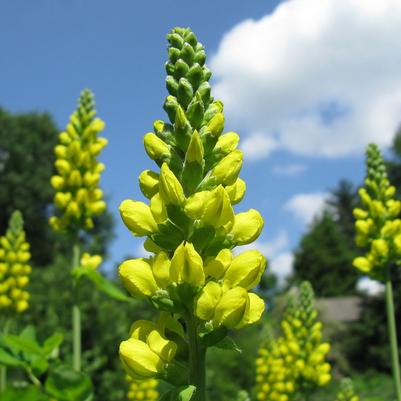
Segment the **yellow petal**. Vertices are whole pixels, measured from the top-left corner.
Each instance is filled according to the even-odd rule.
[[[231,263],[233,259],[232,252],[228,249],[223,249],[218,253],[216,257],[209,258],[206,262],[205,267],[205,273],[208,275],[218,279],[222,278],[227,269]]]
[[[240,322],[235,328],[240,328],[254,323],[260,320],[265,308],[265,304],[263,300],[257,295],[253,293],[248,293],[248,300],[245,312]]]
[[[131,200],[124,200],[121,204],[119,209],[122,218],[125,224],[129,229],[135,236],[142,236],[149,235],[157,231],[157,224],[154,218],[148,205],[142,202],[135,201]]]
[[[157,325],[154,323],[150,321],[146,320],[139,320],[135,322],[131,325],[130,332],[130,338],[132,338],[146,342],[146,340],[150,332],[156,329],[157,329]]]
[[[215,282],[211,281],[205,285],[200,294],[197,298],[195,302],[195,313],[200,319],[208,321],[213,318],[215,309],[222,295],[222,290],[221,285]]]
[[[232,229],[231,233],[235,242],[239,245],[243,245],[248,244],[256,240],[260,234],[263,228],[264,222],[259,212],[253,209],[251,209],[246,212],[240,213],[235,215],[234,225]]]
[[[150,209],[155,220],[157,224],[161,224],[163,223],[167,220],[168,214],[167,216],[167,211],[164,203],[159,193],[157,193],[151,198],[150,203]]]
[[[148,199],[152,198],[158,191],[159,183],[159,174],[150,170],[144,170],[139,176],[139,185],[142,192]]]
[[[228,328],[233,328],[237,326],[242,320],[244,316],[245,311],[247,307],[248,299],[248,294],[245,289],[240,287],[235,288],[231,289],[224,293],[216,307],[213,322],[215,326],[223,325]]]
[[[153,133],[147,133],[144,137],[144,143],[145,149],[149,157],[153,160],[161,160],[167,158],[171,156],[170,150],[168,145],[159,138]]]
[[[224,284],[229,288],[238,286],[249,289],[258,284],[265,269],[267,263],[265,258],[258,250],[250,250],[242,253],[234,258],[231,264],[224,275]]]
[[[137,379],[141,379],[153,377],[160,373],[164,373],[164,361],[154,352],[150,348],[145,342],[131,338],[120,343],[119,354],[124,367],[129,375]]]
[[[240,178],[238,178],[235,182],[234,184],[225,187],[225,189],[229,197],[232,204],[234,205],[240,202],[243,198],[245,194],[246,190],[246,183]]]
[[[171,361],[174,357],[177,349],[177,345],[172,341],[169,340],[162,336],[160,332],[156,330],[154,330],[148,334],[147,343],[150,349],[158,355],[163,361],[167,363]]]
[[[225,134],[220,136],[217,142],[213,151],[215,152],[219,152],[223,154],[228,154],[236,149],[239,142],[239,136],[237,133],[233,132],[229,132]]]
[[[159,182],[159,192],[161,197],[166,204],[181,205],[184,203],[185,199],[184,192],[181,184],[173,173],[168,166],[166,162],[162,164]]]
[[[188,217],[195,219],[199,219],[202,217],[206,203],[213,195],[211,191],[201,191],[196,193],[188,198],[185,204],[184,210]]]
[[[119,274],[125,287],[132,295],[143,296],[150,296],[154,294],[158,289],[158,287],[154,277],[150,266],[147,262],[142,259],[132,259],[124,262],[120,265],[119,270]]]
[[[153,274],[159,287],[165,288],[171,283],[170,276],[170,261],[166,252],[162,251],[157,254],[153,260],[152,267]]]
[[[239,150],[234,150],[222,159],[212,170],[211,174],[215,179],[216,183],[219,183],[225,185],[232,185],[237,179],[242,166],[243,156],[242,152]]]

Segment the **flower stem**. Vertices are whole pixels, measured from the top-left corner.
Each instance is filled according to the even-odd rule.
[[[187,320],[189,345],[189,383],[196,387],[195,393],[191,401],[206,401],[206,374],[205,370],[206,354],[206,350],[203,345],[199,342],[199,338],[197,330],[196,319],[189,311]]]
[[[7,367],[5,366],[0,366],[0,394],[4,392],[6,390],[7,384]],[[2,333],[4,336],[8,334],[9,329],[10,325],[10,318],[6,317],[4,321],[4,326],[2,330]]]
[[[389,271],[388,271],[386,282],[386,300],[387,312],[388,326],[389,336],[391,351],[391,359],[393,375],[394,385],[397,398],[397,401],[401,401],[401,386],[399,358],[398,353],[397,336],[395,319],[394,304],[393,295],[392,284]]]
[[[74,302],[72,310],[72,315],[73,337],[73,368],[77,371],[81,371],[81,314],[80,309],[78,304],[77,289],[75,283],[74,294]],[[79,246],[76,242],[73,246],[72,269],[78,267],[79,263]]]

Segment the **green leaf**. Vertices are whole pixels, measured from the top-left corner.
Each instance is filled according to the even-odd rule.
[[[10,347],[12,351],[22,352],[28,355],[31,354],[42,355],[43,351],[39,344],[34,340],[26,336],[27,337],[12,335],[8,335],[4,338],[6,345]]]
[[[41,391],[37,386],[28,386],[30,387],[16,389],[11,387],[7,388],[5,392],[1,396],[1,401],[49,401],[49,397],[43,393]]]
[[[1,348],[0,349],[0,365],[2,365],[10,367],[26,367],[25,362],[12,355],[5,350]]]
[[[45,354],[45,355],[49,357],[53,352],[55,350],[60,346],[63,341],[64,337],[61,333],[56,333],[53,334],[53,335],[46,339],[43,345],[43,350]]]
[[[59,401],[85,401],[91,397],[93,388],[92,384],[88,376],[83,373],[75,371],[69,365],[60,365],[51,370],[45,384],[46,391],[50,396],[54,397]]]
[[[173,389],[164,394],[163,395],[159,400],[160,401],[190,401],[192,398],[196,390],[196,387],[192,385],[186,385],[188,386],[183,386],[176,389]]]
[[[233,350],[239,353],[242,353],[242,350],[240,349],[232,338],[228,336],[227,336],[213,346],[222,349],[229,350]]]
[[[37,343],[36,328],[33,326],[32,325],[28,325],[22,330],[19,336],[23,338],[34,342]]]
[[[80,277],[84,276],[94,283],[97,289],[110,297],[119,301],[127,302],[131,302],[133,300],[124,293],[124,292],[111,281],[105,277],[99,272],[96,270],[91,269],[82,267],[79,267],[73,270],[77,271],[73,274],[77,276],[75,277]]]

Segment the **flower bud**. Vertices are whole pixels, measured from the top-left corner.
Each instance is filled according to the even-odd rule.
[[[195,302],[195,312],[196,316],[203,320],[208,321],[212,319],[214,315],[215,309],[220,300],[223,291],[221,286],[217,282],[209,281],[203,288],[201,292],[198,296]]]
[[[81,266],[87,268],[94,270],[96,270],[102,262],[103,261],[101,256],[99,255],[90,255],[89,253],[85,252],[84,254],[83,252],[80,262]]]
[[[126,200],[121,203],[119,210],[122,218],[125,224],[135,236],[143,236],[152,234],[157,231],[158,227],[149,207],[145,203],[131,200]]]
[[[170,275],[171,280],[179,284],[184,283],[195,285],[201,285],[204,283],[205,279],[203,268],[203,262],[201,256],[196,251],[193,244],[184,241],[177,247],[171,260]]]
[[[353,260],[353,266],[361,271],[365,273],[369,273],[372,269],[373,267],[370,261],[365,257],[358,257]]]
[[[231,229],[234,223],[234,212],[228,195],[221,185],[211,192],[211,197],[205,202],[203,212],[201,217],[201,221],[203,224],[210,225],[217,228],[223,227],[227,230]]]
[[[63,187],[65,183],[65,182],[64,178],[58,175],[56,175],[51,177],[51,184],[54,189],[58,191],[60,191]]]
[[[144,144],[146,152],[151,159],[156,161],[169,159],[171,156],[170,150],[168,145],[153,133],[147,133],[144,137]]]
[[[223,158],[213,169],[210,175],[215,178],[216,183],[220,183],[224,185],[232,185],[237,179],[242,166],[243,156],[242,152],[239,150],[235,150]]]
[[[184,203],[185,199],[184,191],[180,183],[174,174],[170,169],[166,163],[162,164],[159,182],[159,192],[161,197],[166,204],[181,205]]]
[[[387,242],[383,239],[376,239],[372,241],[372,250],[378,257],[383,258],[387,257],[389,253],[389,248]]]
[[[234,205],[239,203],[243,198],[245,194],[246,188],[246,183],[240,178],[238,178],[233,184],[225,187],[225,189],[230,199],[232,205],[233,204]]]
[[[359,220],[362,219],[362,220],[367,218],[368,217],[368,213],[364,210],[359,208],[355,208],[353,211],[353,214],[355,218]]]
[[[233,132],[229,132],[219,137],[214,149],[214,152],[217,152],[226,155],[235,150],[237,147],[239,140],[239,136],[237,133]]]
[[[265,269],[267,263],[265,258],[258,250],[250,250],[242,253],[233,259],[224,276],[224,285],[230,288],[240,286],[248,290],[258,284]]]
[[[195,162],[201,165],[202,165],[203,161],[204,153],[203,145],[201,139],[197,130],[195,130],[192,135],[189,144],[187,151],[185,160],[187,161],[185,162]]]
[[[264,222],[259,212],[253,209],[251,209],[246,212],[240,213],[235,215],[234,225],[231,231],[232,236],[234,241],[239,245],[243,245],[248,244],[256,240],[260,234],[263,228]]]
[[[126,288],[132,295],[142,296],[150,296],[154,294],[158,289],[158,287],[151,268],[149,264],[145,260],[141,259],[132,259],[123,262],[119,268],[119,275],[123,283]]]
[[[165,288],[171,283],[170,276],[170,261],[166,252],[162,251],[157,254],[153,260],[152,267],[153,274],[155,279],[157,283],[160,288]]]
[[[144,170],[139,176],[139,185],[141,190],[145,197],[149,199],[153,197],[158,191],[159,185],[159,174],[156,173],[150,170]]]
[[[204,270],[206,274],[215,278],[218,279],[222,278],[233,259],[232,252],[228,249],[223,249],[218,253],[216,257],[209,258],[206,262]]]
[[[216,137],[220,136],[224,128],[224,117],[223,113],[216,113],[208,123],[208,127],[211,133],[214,137]]]

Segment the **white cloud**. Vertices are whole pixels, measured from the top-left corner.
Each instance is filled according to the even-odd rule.
[[[253,160],[255,161],[266,157],[272,152],[277,149],[278,145],[277,141],[273,138],[269,136],[258,133],[247,136],[241,143],[241,148],[244,153],[245,157],[249,160]]]
[[[327,193],[319,192],[313,192],[311,193],[301,193],[294,196],[287,201],[284,206],[284,209],[290,212],[300,221],[304,224],[309,224],[313,219],[317,213],[323,210],[325,202],[327,198]]]
[[[307,170],[307,166],[302,164],[288,164],[284,165],[278,165],[273,167],[273,173],[277,175],[292,176],[294,176],[302,173],[306,171]]]
[[[363,291],[370,295],[376,295],[382,293],[384,290],[384,286],[383,284],[371,279],[367,277],[364,277],[359,280],[357,284],[357,288],[358,290]]]
[[[259,149],[253,148],[253,157],[260,158],[278,148],[283,148],[297,154],[333,157],[359,152],[370,140],[382,145],[388,145],[400,121],[401,113],[401,21],[401,2],[397,0],[293,0],[281,3],[274,12],[257,21],[249,19],[238,24],[225,34],[211,63],[216,80],[215,95],[224,101],[226,112],[240,130],[261,133],[255,138],[253,134],[245,145],[249,148],[252,142],[260,145]]]
[[[235,253],[243,252],[246,249],[257,249],[268,258],[269,262],[268,269],[277,276],[280,284],[283,284],[286,278],[292,273],[293,267],[293,255],[289,249],[289,240],[287,232],[282,229],[271,241],[257,241],[251,244],[235,249]]]

